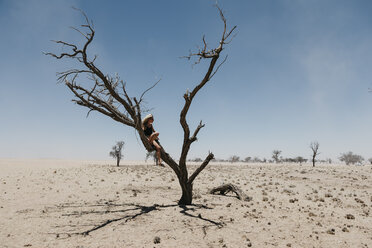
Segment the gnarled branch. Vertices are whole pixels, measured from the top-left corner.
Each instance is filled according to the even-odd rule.
[[[200,83],[190,92],[185,92],[184,97],[185,101],[184,106],[180,114],[180,123],[183,129],[184,133],[184,137],[182,149],[180,159],[180,165],[185,166],[187,155],[189,151],[191,143],[197,140],[197,134],[204,125],[200,124],[194,133],[194,134],[190,139],[190,131],[189,126],[186,119],[187,114],[193,100],[193,99],[200,89],[204,87],[208,81],[212,78],[219,69],[222,64],[227,60],[227,55],[221,64],[220,63],[214,71],[214,68],[219,57],[227,40],[236,28],[236,26],[229,30],[227,30],[227,22],[221,9],[216,5],[223,23],[224,27],[221,39],[217,48],[212,49],[208,49],[207,43],[204,35],[202,39],[203,43],[203,48],[195,53],[190,53],[190,55],[185,57],[189,59],[194,56],[198,57],[197,64],[203,59],[210,59],[209,65],[208,69]]]
[[[245,201],[251,201],[252,199],[252,197],[247,196],[240,188],[233,184],[225,184],[220,186],[219,186],[212,189],[208,192],[211,194],[220,193],[218,194],[224,195],[229,192],[234,192],[236,195],[238,199]]]
[[[95,36],[95,31],[92,23],[87,16],[82,10],[74,8],[80,12],[85,17],[85,24],[79,26],[86,32],[74,27],[71,28],[80,33],[86,40],[81,49],[77,45],[62,41],[53,41],[57,44],[60,44],[70,49],[70,52],[63,52],[59,54],[49,53],[44,53],[57,59],[70,58],[75,59],[84,66],[84,69],[71,69],[57,74],[59,82],[64,82],[74,95],[74,102],[89,109],[88,114],[92,111],[97,111],[119,122],[136,129],[140,136],[142,142],[146,149],[150,151],[154,149],[148,141],[144,134],[141,124],[141,103],[146,93],[158,84],[160,80],[148,89],[143,92],[139,100],[135,98],[130,97],[126,89],[126,85],[117,75],[114,77],[106,76],[95,64],[96,56],[90,60],[88,56],[88,49]],[[178,164],[163,150],[162,153],[162,159],[179,175]],[[82,74],[87,75],[92,87],[88,88],[77,82],[77,77]],[[88,84],[87,81],[84,85]]]
[[[202,170],[204,170],[204,169],[208,164],[214,157],[214,154],[213,153],[209,153],[209,154],[203,162],[192,174],[189,178],[188,181],[188,183],[192,183]]]

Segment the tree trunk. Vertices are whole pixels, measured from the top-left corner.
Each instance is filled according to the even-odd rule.
[[[119,167],[120,160],[121,159],[117,158],[117,167]]]
[[[315,158],[314,156],[312,160],[313,166],[314,168],[315,166]]]
[[[180,183],[182,190],[182,195],[178,203],[180,205],[191,205],[192,203],[192,195],[193,185],[189,183],[186,182],[186,183],[180,181]]]

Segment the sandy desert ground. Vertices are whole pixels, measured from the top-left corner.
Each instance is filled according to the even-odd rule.
[[[176,204],[181,192],[176,177],[170,168],[155,167],[151,164],[123,161],[121,167],[116,167],[114,161],[27,160],[8,159],[0,159],[0,247],[72,247],[76,248],[99,247],[312,247],[372,247],[372,166],[320,165],[314,168],[307,164],[302,166],[289,164],[272,165],[266,164],[219,164],[213,163],[203,171],[194,184],[194,205],[181,207]],[[241,201],[232,194],[225,196],[208,194],[208,190],[225,183],[232,183],[240,187],[248,196],[252,197],[252,201]],[[191,165],[190,170],[196,168]]]

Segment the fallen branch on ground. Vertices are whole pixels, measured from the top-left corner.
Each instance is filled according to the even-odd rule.
[[[215,194],[219,192],[220,195],[225,195],[229,192],[234,192],[237,196],[238,199],[245,201],[251,201],[252,199],[252,197],[247,196],[240,188],[233,184],[225,184],[214,188],[209,191],[210,194]]]

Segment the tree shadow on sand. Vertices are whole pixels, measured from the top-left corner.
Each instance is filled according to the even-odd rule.
[[[116,222],[126,223],[146,214],[156,211],[161,211],[164,209],[177,207],[181,208],[180,213],[187,217],[199,219],[219,228],[223,227],[224,223],[212,220],[201,216],[201,214],[193,214],[191,213],[201,209],[214,209],[204,205],[200,204],[187,205],[189,206],[174,204],[162,205],[154,204],[149,206],[137,204],[129,203],[118,204],[111,201],[106,202],[100,202],[93,204],[89,204],[85,203],[81,204],[61,204],[56,206],[57,212],[63,212],[62,216],[67,217],[74,217],[74,222],[78,224],[68,223],[70,224],[56,225],[53,228],[69,228],[68,232],[61,232],[49,233],[57,235],[57,238],[70,237],[73,235],[81,235],[86,236],[111,224]],[[104,217],[99,220],[89,218],[92,215]],[[80,229],[88,226],[88,229],[81,231],[76,231]],[[109,216],[114,214],[115,217]],[[70,228],[76,229],[72,231]]]

